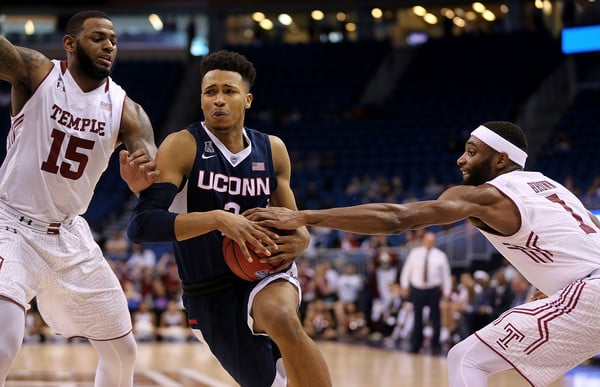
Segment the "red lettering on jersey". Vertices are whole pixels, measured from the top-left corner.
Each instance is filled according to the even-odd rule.
[[[545,181],[528,182],[527,184],[537,193],[549,190],[556,188],[553,184],[549,182],[544,180]]]
[[[56,104],[52,106],[51,111],[50,118],[54,120],[63,127],[83,132],[87,131],[91,133],[95,133],[101,136],[105,135],[106,122],[91,118],[79,117],[75,116],[69,112],[62,109]]]

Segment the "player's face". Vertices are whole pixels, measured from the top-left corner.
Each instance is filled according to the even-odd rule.
[[[83,30],[76,39],[75,54],[79,68],[83,74],[95,80],[101,81],[110,75],[114,66],[117,50],[116,44],[117,40],[115,31],[111,21],[106,19],[93,18],[85,20]]]
[[[476,138],[471,136],[465,145],[465,152],[458,158],[457,163],[463,176],[463,183],[467,185],[479,185],[484,183],[495,177],[492,165],[494,151],[485,144]]]
[[[212,130],[219,131],[226,131],[234,129],[242,129],[245,115],[245,110],[251,106],[252,96],[248,91],[248,85],[242,78],[241,74],[231,71],[213,70],[206,73],[202,82],[202,87],[201,106],[207,127]]]

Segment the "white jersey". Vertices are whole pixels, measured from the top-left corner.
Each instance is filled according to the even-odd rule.
[[[488,182],[497,188],[515,203],[521,215],[521,225],[516,234],[506,237],[481,231],[485,236],[503,256],[537,288],[548,295],[555,293],[566,285],[587,276],[595,270],[600,268],[600,231],[589,218],[589,213],[578,198],[562,185],[538,172],[513,171],[499,176]]]
[[[117,142],[125,96],[125,91],[110,78],[98,88],[89,92],[83,92],[68,71],[65,61],[53,60],[54,66],[50,72],[17,115],[11,117],[11,127],[7,140],[7,155],[0,169],[0,200],[23,214],[45,222],[60,222],[86,211],[100,177],[107,167]]]

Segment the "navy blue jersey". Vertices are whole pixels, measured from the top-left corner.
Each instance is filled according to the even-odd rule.
[[[201,123],[193,123],[187,129],[194,137],[197,143],[197,149],[194,164],[187,182],[173,202],[172,210],[179,213],[202,212],[219,209],[240,213],[250,208],[267,206],[271,193],[277,188],[277,179],[273,164],[270,142],[268,135],[249,128],[244,129],[244,139],[248,144],[244,150],[236,154],[231,153],[220,141],[206,130]],[[197,237],[175,243],[175,255],[179,269],[179,273],[184,285],[201,284],[212,279],[233,275],[225,263],[222,252],[222,235],[218,230]]]

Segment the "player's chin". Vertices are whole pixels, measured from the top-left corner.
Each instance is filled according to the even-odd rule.
[[[212,118],[209,120],[207,120],[207,123],[210,128],[218,132],[227,132],[232,129],[232,125],[227,121],[223,119],[224,120],[216,120]]]

